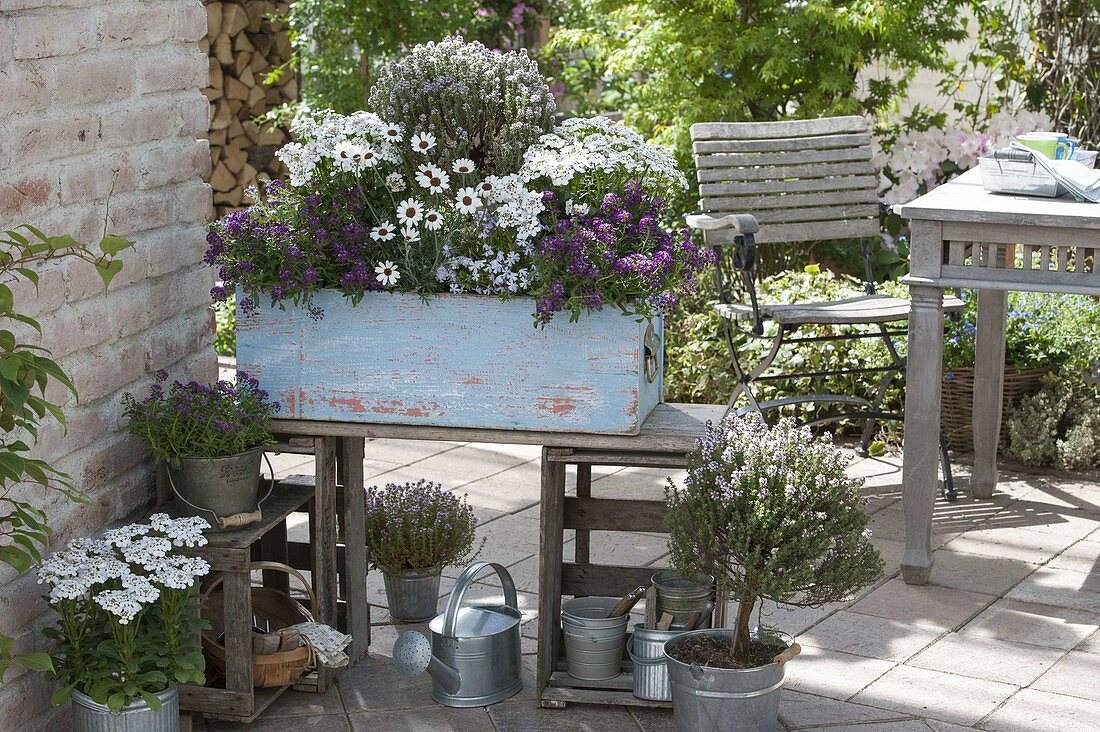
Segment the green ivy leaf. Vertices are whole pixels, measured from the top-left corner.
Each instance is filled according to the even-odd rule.
[[[106,255],[111,256],[134,246],[133,242],[125,238],[118,236],[110,235],[103,238],[99,245],[101,251]]]
[[[104,283],[105,288],[109,286],[114,277],[123,269],[123,263],[119,260],[111,260],[109,261],[98,261],[95,266],[101,277]]]

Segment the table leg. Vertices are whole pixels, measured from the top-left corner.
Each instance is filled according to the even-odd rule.
[[[313,557],[311,579],[318,602],[312,613],[317,621],[336,627],[337,572],[336,559],[337,552],[336,507],[336,442],[334,438],[315,438],[315,520],[310,529]],[[322,666],[318,670],[318,693],[324,693],[332,679],[332,670]]]
[[[542,454],[541,473],[540,544],[539,608],[537,651],[537,696],[541,703],[542,692],[554,669],[559,653],[557,648],[562,582],[562,564],[565,484],[566,474],[565,463],[548,459],[545,447]]]
[[[933,561],[931,546],[931,526],[938,484],[942,354],[943,346],[943,324],[942,289],[915,285],[910,287],[912,306],[909,324],[909,338],[906,377],[903,455],[903,503],[906,531],[906,546],[901,566],[905,583],[923,585],[928,581]]]
[[[367,592],[367,553],[365,540],[364,465],[364,439],[347,437],[339,439],[339,455],[341,483],[343,487],[343,500],[341,516],[341,534],[345,548],[344,585],[347,617],[347,631],[352,637],[352,643],[348,653],[353,664],[366,653],[370,642],[370,609]]]
[[[1005,351],[1006,292],[997,290],[981,290],[978,294],[978,304],[975,358],[975,376],[973,392],[973,418],[974,469],[970,483],[971,495],[976,498],[991,498],[997,482],[997,453],[1002,417],[1002,397]]]

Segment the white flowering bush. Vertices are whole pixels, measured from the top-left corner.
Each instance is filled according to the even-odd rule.
[[[753,610],[763,598],[798,606],[813,606],[845,598],[882,575],[884,561],[870,542],[869,520],[860,491],[863,481],[846,475],[847,456],[825,438],[815,438],[810,430],[787,418],[770,428],[756,412],[742,418],[730,417],[718,425],[710,424],[687,460],[687,474],[682,488],[670,479],[666,489],[671,556],[678,571],[690,575],[701,572],[714,575],[720,588],[739,602],[732,649],[733,658],[751,659],[750,624]]]
[[[147,524],[133,524],[110,530],[99,539],[78,539],[45,560],[39,570],[39,582],[49,584],[48,602],[58,615],[57,626],[46,629],[45,634],[56,641],[53,677],[62,684],[53,697],[54,704],[63,704],[74,689],[115,710],[141,699],[157,711],[161,707],[155,694],[184,682],[205,683],[202,648],[193,640],[197,632],[207,626],[198,616],[192,593],[198,579],[210,571],[207,561],[190,555],[188,550],[206,544],[202,531],[210,525],[200,517],[173,519],[165,514],[154,514]]]
[[[1100,388],[1092,384],[1081,383],[1080,370],[1065,369],[1049,376],[1038,393],[1021,399],[1007,419],[1009,436],[1008,453],[1031,467],[1054,467],[1064,470],[1084,470],[1100,466]]]

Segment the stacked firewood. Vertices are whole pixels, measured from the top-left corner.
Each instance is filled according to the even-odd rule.
[[[208,33],[202,47],[209,53],[210,86],[202,91],[212,105],[209,136],[212,165],[209,181],[213,189],[216,216],[220,216],[250,202],[244,191],[259,179],[283,177],[286,171],[273,154],[290,139],[287,132],[268,123],[257,123],[256,119],[272,109],[297,98],[298,82],[293,69],[284,69],[276,84],[265,83],[270,72],[286,64],[292,53],[284,22],[272,19],[286,16],[290,3],[285,0],[204,0],[208,15]]]

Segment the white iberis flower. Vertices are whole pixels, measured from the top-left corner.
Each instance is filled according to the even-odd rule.
[[[480,207],[482,203],[473,187],[465,187],[457,191],[456,198],[456,207],[460,212],[465,213],[472,214]]]
[[[387,175],[386,178],[386,184],[389,190],[393,192],[399,192],[405,190],[406,184],[404,177],[399,173],[394,172]]]
[[[390,260],[385,262],[379,262],[375,269],[377,281],[386,286],[390,286],[395,285],[400,278],[400,274],[396,266]]]
[[[413,225],[408,225],[402,228],[402,235],[405,242],[410,244],[420,240],[419,230]]]
[[[399,223],[404,225],[417,223],[422,219],[423,215],[424,207],[422,203],[413,198],[409,198],[402,201],[397,208],[397,216]]]
[[[417,182],[424,188],[428,189],[430,193],[435,194],[442,193],[449,185],[450,180],[448,174],[442,170],[433,166],[421,166],[421,170],[417,173],[416,178]]]
[[[398,125],[385,123],[381,129],[383,138],[389,142],[399,142],[402,138],[402,128]]]
[[[453,161],[452,168],[453,172],[460,174],[468,174],[473,172],[476,168],[474,163],[472,160],[465,158],[461,158]]]
[[[443,221],[441,214],[435,210],[428,210],[424,216],[424,224],[427,229],[434,231],[438,230],[442,227]]]
[[[389,241],[393,239],[395,235],[395,228],[391,222],[383,222],[371,229],[370,236],[374,241]]]
[[[430,133],[424,132],[413,136],[411,142],[411,146],[414,151],[426,154],[436,146],[436,137]]]

